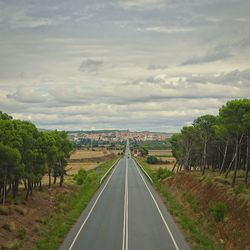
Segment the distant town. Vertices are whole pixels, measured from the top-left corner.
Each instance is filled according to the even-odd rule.
[[[102,130],[98,131],[70,131],[68,132],[70,140],[75,144],[80,145],[95,144],[96,147],[97,143],[99,145],[108,145],[112,144],[123,143],[128,139],[131,141],[145,142],[148,141],[165,141],[171,137],[172,133],[157,132],[143,131],[139,132],[126,130],[119,131],[121,130]]]

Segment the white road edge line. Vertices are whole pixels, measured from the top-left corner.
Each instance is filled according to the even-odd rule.
[[[115,171],[116,170],[119,163],[118,161],[117,164],[113,171],[109,177],[103,188],[96,199],[92,207],[84,221],[81,226],[76,235],[69,248],[69,250],[72,250],[73,247],[82,229],[86,223],[93,210],[97,203],[99,199],[109,182]]]
[[[120,158],[108,169],[108,170],[102,177],[100,180],[100,185],[102,183],[105,178],[116,164],[119,162]]]
[[[153,183],[152,179],[144,169],[136,159],[135,161],[140,168],[141,168],[144,173],[149,179],[151,183]],[[133,158],[133,160],[134,160],[134,159]]]
[[[124,209],[123,226],[123,239],[122,250],[128,250],[128,166],[127,159],[126,157],[126,162],[125,169],[126,167],[125,174],[125,183],[124,200]]]
[[[126,186],[127,194],[126,199],[127,197],[126,201],[127,199],[127,208],[126,212],[127,210],[126,216],[127,214],[126,219],[126,250],[128,250],[128,159],[126,162]]]
[[[145,185],[151,196],[151,197],[153,200],[162,219],[166,228],[169,233],[172,240],[176,249],[177,250],[179,250],[179,248],[174,238],[168,225],[167,224],[167,223],[163,215],[162,214],[162,213],[153,195],[149,188],[142,175],[138,168],[138,167],[135,161],[133,160],[137,170],[139,173]]]

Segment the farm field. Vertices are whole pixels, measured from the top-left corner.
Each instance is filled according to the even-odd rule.
[[[71,175],[77,173],[79,169],[83,169],[88,170],[96,168],[98,165],[108,160],[113,158],[118,155],[118,153],[122,152],[119,150],[111,150],[101,149],[89,150],[83,149],[85,150],[77,150],[71,155],[69,163],[67,169],[69,169],[68,174]]]
[[[170,163],[164,164],[149,164],[149,165],[152,170],[156,170],[160,168],[166,168],[170,170],[171,170],[174,164],[175,160],[175,159],[172,155],[172,151],[170,150],[149,150],[149,156],[155,156],[160,160],[164,161],[168,161]]]
[[[172,155],[172,150],[149,150],[149,155],[160,156],[171,157]]]

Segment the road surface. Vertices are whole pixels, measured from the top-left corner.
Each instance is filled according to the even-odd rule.
[[[102,185],[69,233],[60,248],[60,250],[179,250],[190,249],[161,200],[135,162],[130,156],[130,151],[127,143],[125,155],[118,163]]]

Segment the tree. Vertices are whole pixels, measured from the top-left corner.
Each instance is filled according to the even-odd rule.
[[[4,112],[0,111],[0,120],[12,120],[13,119],[12,116],[11,116],[6,113],[2,113]]]
[[[3,205],[5,204],[7,191],[6,188],[9,183],[10,186],[10,181],[14,179],[14,175],[20,163],[21,157],[20,153],[19,151],[1,143],[0,144],[0,183],[1,197]]]
[[[198,117],[193,123],[195,128],[199,131],[201,138],[203,142],[203,148],[201,164],[201,168],[202,174],[204,174],[206,166],[207,150],[207,148],[209,141],[214,134],[214,128],[216,120],[216,117],[212,115],[203,115],[205,116]]]
[[[72,146],[67,136],[66,132],[51,131],[39,132],[35,125],[30,122],[14,120],[8,115],[0,112],[0,200],[5,203],[6,197],[11,190],[13,198],[15,198],[21,182],[24,184],[26,191],[26,200],[32,193],[33,189],[38,187],[42,190],[42,178],[48,173],[50,181],[49,180],[49,185],[51,185],[51,176],[53,175],[55,179],[60,176],[60,185],[62,185],[66,171],[67,162],[71,152]]]
[[[235,184],[237,172],[238,168],[241,163],[240,152],[244,137],[248,134],[248,120],[247,118],[250,112],[250,100],[246,99],[241,99],[243,100],[236,100],[230,101],[219,110],[219,114],[221,121],[223,124],[225,128],[231,135],[235,145],[235,148],[232,160],[227,170],[226,176],[228,176],[228,174],[231,169],[232,164],[234,163],[234,172],[232,182],[232,186],[236,185]]]
[[[231,184],[233,188],[236,182],[237,172],[240,168],[245,171],[245,183],[248,183],[250,168],[250,103],[250,99],[240,99],[238,100],[233,100],[228,102],[219,109],[219,115],[216,117],[212,115],[205,115],[194,119],[193,126],[183,127],[180,134],[173,135],[170,141],[172,146],[173,156],[177,159],[173,171],[177,165],[177,171],[183,167],[186,170],[190,170],[199,166],[203,175],[206,169],[217,170],[221,173],[225,173],[225,177],[228,177],[229,173],[233,171],[233,175]]]
[[[144,156],[148,155],[148,151],[145,147],[141,147],[139,150],[142,156]]]

